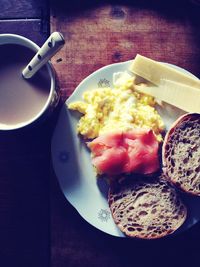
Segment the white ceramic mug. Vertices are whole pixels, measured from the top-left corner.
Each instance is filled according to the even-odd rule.
[[[50,87],[48,92],[48,96],[44,104],[40,110],[33,115],[35,116],[28,118],[30,119],[14,124],[16,123],[8,124],[4,120],[3,124],[0,117],[0,130],[11,130],[23,128],[30,125],[34,124],[35,122],[42,121],[51,114],[54,109],[58,103],[59,101],[59,91],[57,86],[55,72],[50,62],[46,63],[45,71],[47,67],[47,69],[46,74],[47,73],[49,81]],[[32,41],[22,36],[13,34],[0,34],[0,49],[2,49],[3,45],[14,45],[12,44],[22,47],[27,47],[25,48],[27,51],[27,48],[31,50],[35,53],[39,50],[40,47]],[[0,90],[4,90],[2,89],[0,85]],[[25,108],[24,112],[27,112]],[[1,62],[2,66],[4,65]],[[9,78],[12,79],[12,77]],[[22,52],[23,54],[23,49]],[[0,82],[1,84],[1,79]]]

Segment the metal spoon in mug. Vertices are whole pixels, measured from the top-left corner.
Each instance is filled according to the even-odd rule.
[[[25,79],[28,79],[32,77],[48,60],[58,52],[65,43],[65,42],[64,38],[62,34],[58,32],[53,32],[50,36],[38,51],[36,54],[25,68],[23,69],[22,74]]]

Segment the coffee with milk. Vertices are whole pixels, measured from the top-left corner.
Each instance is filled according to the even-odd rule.
[[[48,71],[47,67],[45,66],[35,74],[32,78],[27,80],[23,78],[22,73],[23,68],[25,67],[34,55],[34,52],[27,47],[15,44],[2,44],[0,47],[0,125],[4,125],[9,127],[13,125],[22,124],[31,120],[38,114],[41,112],[47,102],[49,95],[51,86],[51,82]]]

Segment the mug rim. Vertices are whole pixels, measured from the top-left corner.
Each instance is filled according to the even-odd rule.
[[[44,106],[34,117],[29,120],[15,124],[11,125],[1,124],[0,122],[0,131],[3,130],[3,131],[14,130],[22,128],[27,126],[33,123],[39,119],[42,116],[49,106],[51,102],[54,92],[56,86],[55,83],[55,72],[53,67],[50,61],[49,61],[44,65],[46,65],[50,79],[50,88],[48,97]],[[0,34],[0,46],[4,44],[15,44],[27,47],[36,52],[39,50],[40,46],[31,40],[23,36],[15,34],[6,33],[4,34]],[[6,39],[3,43],[2,41],[3,38],[12,40],[16,41],[18,39],[19,43],[6,41]],[[24,42],[20,44],[20,41]]]

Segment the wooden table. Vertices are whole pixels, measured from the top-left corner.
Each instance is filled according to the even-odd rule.
[[[112,237],[97,230],[83,220],[72,206],[67,202],[60,189],[56,178],[52,169],[50,155],[50,144],[52,132],[56,121],[57,111],[50,120],[34,130],[0,134],[0,267],[22,266],[52,267],[109,266],[119,267],[126,266],[199,266],[199,256],[200,224],[196,225],[186,232],[175,237],[148,242],[117,238]],[[68,97],[80,81],[94,70],[109,63],[127,60],[133,58],[137,52],[159,60],[176,64],[189,70],[200,77],[200,22],[199,18],[200,8],[191,4],[187,1],[166,1],[163,7],[158,1],[82,1],[52,0],[50,5],[46,0],[1,0],[0,33],[14,33],[23,35],[41,45],[47,37],[50,31],[57,30],[65,34],[66,42],[65,48],[52,60],[60,80],[62,103]],[[50,15],[51,30],[49,26],[49,13]]]
[[[67,98],[82,79],[97,69],[108,64],[132,59],[138,53],[160,61],[172,63],[187,69],[200,77],[200,22],[199,18],[200,8],[186,1],[94,1],[77,1],[71,2],[51,0],[51,31],[58,30],[64,34],[66,41],[64,49],[52,60],[60,81],[63,101]],[[198,264],[197,252],[200,235],[200,223],[180,236],[148,242],[140,242],[135,240],[114,238],[99,231],[88,225],[66,201],[54,179],[55,185],[52,197],[51,220],[51,253],[51,261],[53,266],[113,266],[117,267],[126,266],[194,266]]]
[[[12,132],[4,134],[0,132],[0,236],[0,266],[5,267],[17,266],[15,267],[30,266],[44,267],[49,266],[50,258],[50,204],[49,200],[50,190],[50,155],[51,123],[50,121],[32,131]],[[31,0],[10,1],[2,0],[0,6],[0,33],[13,33],[22,35],[31,39],[39,45],[41,45],[49,34],[49,24],[47,18],[47,4],[46,0],[40,1]]]

